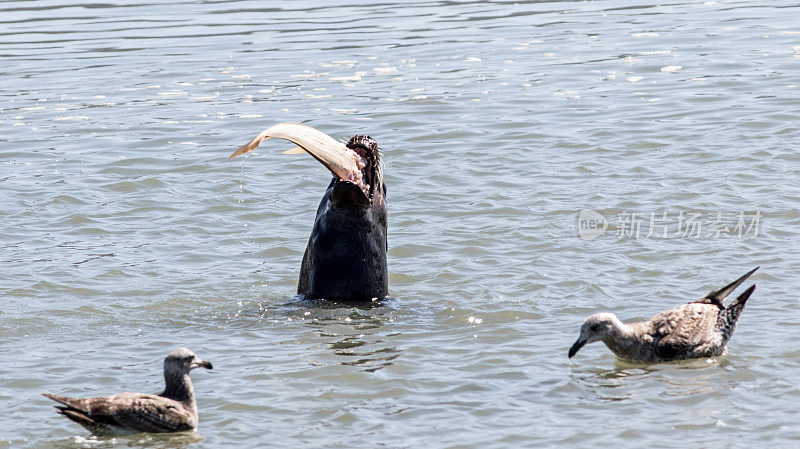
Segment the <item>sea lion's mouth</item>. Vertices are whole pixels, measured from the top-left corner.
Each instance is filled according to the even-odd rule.
[[[368,199],[372,197],[376,174],[376,165],[373,159],[373,151],[365,146],[358,144],[351,145],[352,140],[347,146],[348,151],[353,153],[353,157],[355,161],[358,172],[351,174],[354,175],[347,179],[340,178],[341,181],[350,182],[358,186]]]

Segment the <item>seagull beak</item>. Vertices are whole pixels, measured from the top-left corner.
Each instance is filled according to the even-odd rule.
[[[198,358],[192,363],[192,367],[194,368],[198,367],[202,367],[210,370],[213,369],[213,365],[209,362]]]
[[[568,357],[571,358],[587,343],[587,340],[583,340],[579,337],[577,341],[573,344],[568,353]]]

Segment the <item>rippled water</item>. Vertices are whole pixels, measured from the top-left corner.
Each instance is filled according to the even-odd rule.
[[[795,1],[400,2],[360,3],[222,1],[82,4],[53,0],[0,3],[0,291],[0,447],[379,447],[474,448],[603,445],[680,447],[797,445],[798,367],[800,177],[800,5]],[[251,158],[229,161],[226,156],[271,123],[301,121],[342,139],[365,132],[379,141],[388,165],[390,302],[374,308],[293,303],[299,265],[318,202],[330,177],[311,157],[280,154],[292,145],[269,141]],[[663,365],[629,365],[616,360],[600,343],[586,347],[571,363],[566,355],[585,316],[615,310],[623,320],[641,319],[709,292],[760,264],[756,289],[724,358]],[[182,344],[215,364],[214,372],[194,372],[201,414],[200,436],[149,436],[93,441],[82,428],[56,415],[42,391],[82,396],[161,388],[161,359]],[[652,214],[675,224],[681,213],[698,213],[703,232],[648,232]],[[602,214],[610,228],[594,241],[578,237],[578,213],[586,208]],[[728,235],[710,233],[717,213],[730,225]],[[739,216],[758,226],[733,232]],[[625,219],[641,218],[639,237]]]

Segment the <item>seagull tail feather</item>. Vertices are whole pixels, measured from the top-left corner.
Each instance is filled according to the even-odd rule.
[[[723,303],[724,299],[756,271],[761,267],[757,267],[750,271],[731,283],[719,289],[712,291],[699,300],[695,301],[697,303],[708,303],[716,305],[721,309],[725,309]]]
[[[726,341],[730,338],[734,331],[739,317],[742,312],[747,301],[755,289],[755,284],[753,284],[733,301],[728,307],[720,312],[718,322],[718,326],[723,335],[724,340]]]

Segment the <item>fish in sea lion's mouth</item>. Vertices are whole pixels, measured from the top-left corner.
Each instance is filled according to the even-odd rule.
[[[241,147],[229,157],[232,158],[256,149],[262,141],[271,138],[281,138],[297,144],[297,148],[310,154],[328,168],[339,180],[351,182],[358,186],[367,197],[372,197],[376,187],[382,189],[382,162],[380,152],[376,142],[368,136],[359,135],[353,136],[347,144],[342,144],[331,137],[309,126],[289,123],[282,123],[266,129],[255,138]]]

